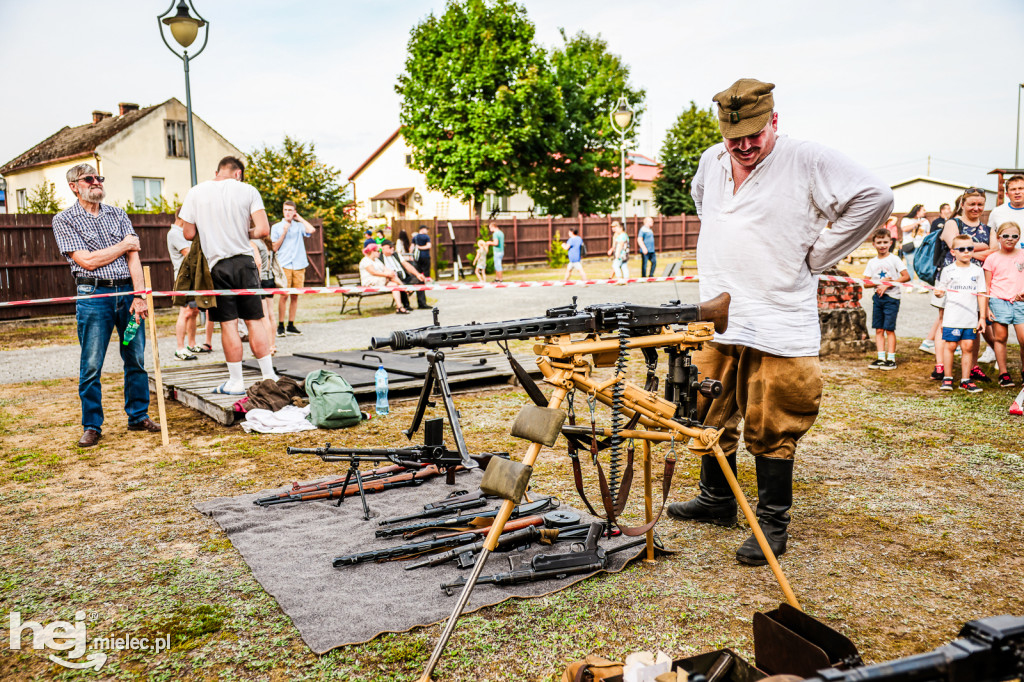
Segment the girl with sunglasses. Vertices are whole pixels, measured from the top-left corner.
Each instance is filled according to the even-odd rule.
[[[1008,327],[1013,324],[1020,348],[1021,362],[1024,368],[1024,250],[1017,246],[1021,236],[1021,230],[1017,223],[1008,221],[1001,224],[996,235],[1000,249],[986,259],[983,267],[986,281],[986,288],[989,295],[988,318],[991,322],[995,353],[999,372],[998,382],[1001,387],[1011,387],[1015,385],[1010,375],[1007,360]],[[1024,369],[1022,369],[1022,381],[1024,381]]]
[[[959,234],[970,236],[973,242],[972,263],[982,267],[989,255],[1000,250],[997,241],[990,227],[981,221],[981,216],[985,209],[986,197],[984,189],[968,188],[956,201],[952,218],[946,222],[940,237],[951,249],[953,239]],[[974,340],[972,358],[972,368],[970,374],[971,380],[989,383],[991,380],[978,365],[980,337]],[[990,347],[995,346],[991,330],[986,327],[983,336]],[[943,263],[943,268],[955,262],[954,254],[950,250]],[[961,362],[967,362],[968,358],[963,358]]]

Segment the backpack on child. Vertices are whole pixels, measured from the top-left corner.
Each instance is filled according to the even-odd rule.
[[[305,381],[305,389],[310,401],[310,422],[319,428],[344,428],[358,424],[363,419],[352,387],[345,379],[336,373],[328,370],[315,370],[307,375]]]
[[[945,241],[941,239],[942,229],[929,232],[917,248],[913,264],[915,271],[919,278],[930,285],[934,285],[947,255],[951,251]]]

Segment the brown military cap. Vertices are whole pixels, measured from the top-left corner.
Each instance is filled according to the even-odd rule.
[[[771,83],[766,83],[753,79],[744,78],[737,81],[728,88],[714,96],[713,100],[718,103],[719,123],[721,132],[725,138],[734,139],[756,134],[766,126],[771,119],[774,103],[771,92],[775,86]]]

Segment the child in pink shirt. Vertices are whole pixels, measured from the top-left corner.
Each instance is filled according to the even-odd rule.
[[[1017,336],[1022,364],[1024,366],[1024,252],[1018,245],[1021,234],[1021,228],[1015,222],[1003,222],[998,229],[996,237],[1001,250],[990,254],[984,263],[986,285],[989,296],[988,317],[992,322],[993,344],[1000,373],[998,384],[1003,387],[1013,387],[1014,383],[1009,373],[1007,358],[1008,327],[1013,324]],[[1024,383],[1024,367],[1021,376]]]

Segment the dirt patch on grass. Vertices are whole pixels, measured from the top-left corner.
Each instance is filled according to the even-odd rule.
[[[79,405],[74,379],[0,386],[0,552],[0,605],[29,621],[74,620],[75,611],[86,611],[89,637],[170,635],[172,646],[166,653],[114,652],[95,679],[409,679],[419,675],[441,626],[385,637],[318,657],[310,653],[272,598],[263,591],[216,524],[193,510],[196,502],[339,473],[338,466],[284,453],[287,445],[381,446],[402,443],[414,403],[395,403],[391,415],[342,432],[260,437],[224,427],[170,402],[171,447],[161,449],[159,435],[126,433],[119,376],[102,380],[108,420],[97,448],[77,449]],[[820,418],[798,448],[791,545],[781,563],[804,609],[852,638],[869,662],[925,651],[953,638],[964,621],[989,615],[1024,612],[1024,520],[1018,506],[1024,486],[1019,419],[1006,415],[1013,391],[990,388],[980,395],[941,394],[927,377],[932,359],[905,345],[895,372],[867,372],[867,358],[824,360],[826,387]],[[640,649],[659,649],[681,656],[730,645],[752,660],[751,617],[783,601],[770,571],[740,566],[732,555],[749,530],[686,524],[666,518],[658,529],[677,554],[535,600],[514,600],[461,621],[436,676],[444,680],[555,680],[566,663],[595,651],[615,659]],[[474,450],[506,449],[520,456],[525,446],[508,435],[508,425],[526,398],[519,390],[503,389],[457,395],[468,444]],[[81,676],[26,648],[0,660],[0,676],[9,679],[60,679]],[[535,489],[576,499],[562,443],[542,453],[534,478]],[[699,466],[681,453],[672,499],[691,496]],[[741,451],[739,481],[750,498],[756,495],[751,457]],[[637,491],[629,509],[634,520],[642,510]],[[655,448],[657,472],[665,448]]]

